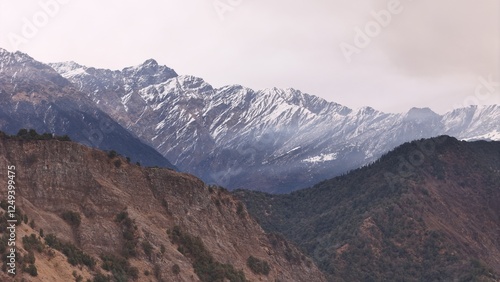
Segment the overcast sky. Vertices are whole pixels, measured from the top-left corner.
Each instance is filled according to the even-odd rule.
[[[257,90],[271,87],[294,88],[352,108],[368,106],[387,112],[405,112],[413,106],[428,107],[440,113],[471,103],[489,104],[500,103],[499,78],[500,5],[498,0],[357,0],[315,0],[311,1],[259,0],[147,0],[140,1],[120,0],[27,0],[23,1],[0,0],[0,47],[11,51],[20,50],[43,62],[74,61],[89,66],[116,69],[139,64],[151,57],[179,73],[200,76],[215,87],[231,84],[240,84]]]

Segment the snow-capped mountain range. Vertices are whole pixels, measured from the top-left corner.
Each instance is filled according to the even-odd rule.
[[[209,182],[216,183],[232,189],[239,188],[255,189],[273,192],[287,192],[313,184],[373,161],[384,153],[406,141],[445,134],[467,140],[483,139],[500,140],[500,109],[499,105],[460,108],[440,116],[429,109],[414,108],[404,114],[384,113],[369,107],[354,110],[297,90],[273,88],[257,91],[238,85],[215,88],[200,78],[187,75],[178,75],[170,68],[158,65],[155,60],[149,60],[141,65],[117,71],[91,68],[72,62],[49,64],[58,72],[85,93],[104,111],[146,143],[150,144],[180,169],[194,174]]]
[[[12,53],[0,48],[0,130],[15,135],[21,128],[34,129],[39,133],[51,132],[60,135],[69,135],[75,141],[105,150],[114,150],[127,157],[134,162],[139,162],[143,165],[175,168],[167,159],[150,146],[142,142],[134,135],[113,120],[110,116],[100,109],[84,94],[76,89],[74,85],[49,66],[36,61],[29,56],[20,52]]]

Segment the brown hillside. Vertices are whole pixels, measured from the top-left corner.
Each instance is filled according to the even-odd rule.
[[[241,270],[248,281],[325,281],[321,273],[310,259],[301,254],[297,249],[278,236],[266,234],[248,214],[245,207],[225,190],[208,186],[193,176],[159,168],[145,168],[127,163],[124,157],[115,156],[74,143],[52,140],[34,141],[12,140],[3,138],[0,142],[0,167],[3,175],[0,179],[0,190],[1,200],[7,193],[7,166],[16,165],[16,204],[29,219],[34,228],[24,223],[17,228],[19,252],[26,255],[20,239],[26,234],[35,233],[45,247],[41,252],[34,251],[35,260],[38,276],[34,277],[19,271],[18,280],[24,278],[30,281],[74,281],[73,270],[84,279],[93,279],[99,273],[110,276],[119,275],[103,269],[103,254],[117,258],[127,258],[129,265],[123,275],[133,278],[135,266],[138,281],[200,281],[195,262],[205,261],[204,270],[217,267],[235,275]],[[47,234],[54,234],[60,242],[70,243],[92,257],[97,262],[93,268],[83,265],[72,266],[58,248],[48,246],[52,237]],[[247,265],[250,256],[268,263],[269,274],[257,274]],[[43,228],[44,238],[38,236],[39,230]],[[196,238],[201,238],[201,244]]]

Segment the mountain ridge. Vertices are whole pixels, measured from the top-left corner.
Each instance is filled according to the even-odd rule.
[[[301,246],[328,275],[329,281],[361,281],[365,280],[384,281],[498,281],[500,272],[500,244],[498,237],[500,222],[498,215],[500,204],[500,142],[475,141],[470,143],[446,136],[436,138],[417,140],[399,146],[370,165],[352,171],[344,175],[321,182],[309,188],[282,195],[252,191],[238,190],[233,193],[245,203],[249,211],[268,232],[277,232]]]
[[[446,134],[465,140],[485,139],[500,140],[499,106],[474,106],[455,110],[440,116],[429,109],[410,109],[407,113],[397,114],[384,113],[367,106],[355,110],[291,88],[286,89],[270,88],[256,91],[239,85],[230,85],[215,89],[202,79],[192,76],[178,75],[158,84],[153,84],[141,89],[124,92],[117,91],[109,96],[105,90],[94,91],[98,85],[80,75],[74,75],[53,65],[66,78],[84,87],[83,91],[88,93],[101,108],[185,171],[198,175],[207,182],[220,184],[232,189],[239,188],[257,189],[282,193],[299,189],[369,163],[391,149],[410,140]],[[108,83],[104,78],[92,77],[102,83]]]
[[[226,278],[236,281],[280,280],[285,281],[325,281],[324,277],[311,260],[302,254],[296,247],[279,236],[265,233],[253,218],[249,216],[243,204],[235,199],[227,190],[205,184],[194,176],[163,168],[147,168],[128,163],[124,157],[114,155],[73,142],[52,140],[26,140],[4,136],[0,136],[0,163],[4,169],[8,167],[15,169],[16,208],[21,219],[18,226],[19,236],[33,237],[28,239],[19,237],[17,241],[18,267],[22,270],[30,264],[41,271],[39,276],[18,270],[18,279],[24,278],[30,281],[69,281],[67,277],[73,272],[74,280],[79,275],[97,281],[147,281],[151,279],[159,281],[222,281]],[[6,224],[7,208],[1,203],[1,224]],[[2,177],[0,191],[7,196],[7,177]],[[8,250],[2,246],[8,242],[1,239],[1,250],[3,254]],[[0,279],[11,279],[2,270]],[[2,238],[6,238],[6,229],[1,228]],[[29,264],[30,252],[35,255]],[[59,263],[50,262],[56,256]],[[256,264],[268,265],[257,269]],[[33,248],[31,244],[41,247]]]

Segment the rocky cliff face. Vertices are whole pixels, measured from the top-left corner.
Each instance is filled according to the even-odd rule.
[[[62,255],[57,250],[55,255],[49,257],[47,249],[39,253],[35,251],[36,265],[40,274],[34,278],[25,274],[31,281],[45,281],[43,276],[49,275],[51,281],[67,281],[68,274],[75,270],[79,276],[91,278],[101,271],[105,276],[114,274],[103,269],[101,254],[111,254],[119,257],[128,255],[131,267],[137,267],[139,281],[183,281],[200,281],[198,259],[194,253],[189,251],[195,237],[200,237],[207,253],[216,263],[232,265],[235,271],[241,270],[248,281],[324,281],[323,276],[311,260],[278,236],[266,234],[247,212],[245,207],[225,190],[207,185],[192,175],[178,173],[169,169],[145,168],[130,164],[121,156],[110,156],[104,152],[89,148],[75,143],[52,140],[30,141],[4,139],[0,140],[0,167],[4,176],[0,178],[0,193],[7,196],[6,166],[16,165],[16,177],[17,205],[33,222],[32,228],[24,224],[18,229],[27,234],[42,229],[47,241],[48,234],[55,234],[61,241],[70,242],[94,258],[97,263],[95,267],[72,267],[61,259]],[[269,264],[269,274],[258,274],[248,266],[248,260],[251,256]],[[78,215],[80,219],[78,224],[66,218],[68,214]],[[50,263],[51,259],[62,261],[57,267]],[[180,240],[179,234],[190,239]]]

